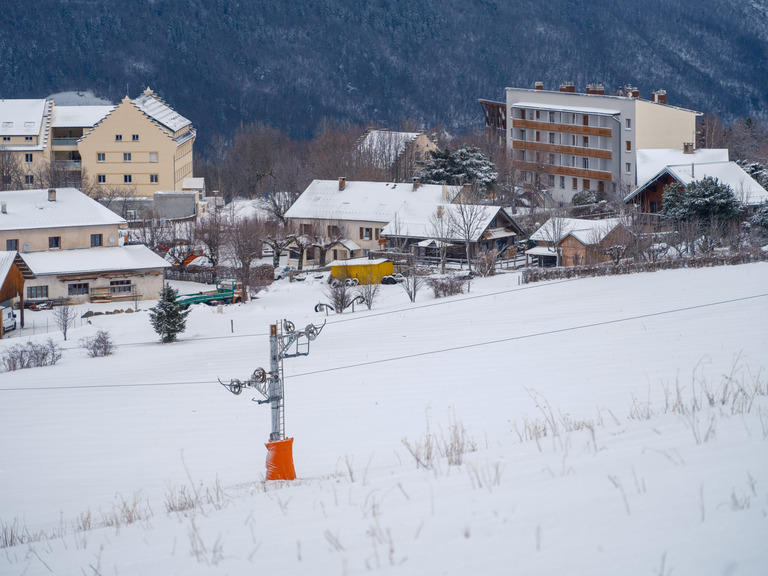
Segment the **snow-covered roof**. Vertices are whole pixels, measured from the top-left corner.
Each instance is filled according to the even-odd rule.
[[[683,149],[638,149],[636,154],[637,170],[637,182],[641,185],[654,177],[667,166],[696,163],[729,162],[729,154],[727,149],[696,149],[691,153],[685,153]]]
[[[10,271],[16,256],[17,252],[15,251],[0,251],[0,289],[4,283],[7,276]]]
[[[532,248],[525,250],[525,255],[538,256],[553,257],[558,256],[552,247],[544,246],[537,246]]]
[[[47,189],[8,191],[0,191],[0,201],[5,204],[6,213],[0,213],[0,230],[8,230],[98,225],[114,225],[125,224],[125,220],[104,206],[74,188],[58,188],[56,192],[56,201],[48,201],[49,193]]]
[[[442,212],[442,218],[445,225],[440,235],[444,240],[455,241],[464,241],[463,234],[450,223],[462,220],[459,213],[461,206],[446,203],[432,204],[420,202],[405,202],[390,223],[384,227],[381,233],[384,236],[415,238],[432,238],[438,235],[432,220],[437,220],[438,211]],[[471,240],[477,242],[492,222],[502,209],[497,206],[475,205],[465,206],[465,209],[473,213],[472,220],[476,222],[475,230],[477,236]],[[473,216],[476,210],[477,216]]]
[[[627,202],[639,194],[646,187],[663,174],[667,173],[684,186],[707,177],[715,178],[721,183],[729,186],[738,200],[744,205],[753,206],[768,201],[768,192],[735,162],[689,163],[666,166],[636,189],[623,200]]]
[[[575,113],[584,113],[596,115],[606,115],[610,116],[617,115],[621,113],[619,110],[604,108],[600,108],[576,106],[551,105],[533,102],[517,102],[512,105],[512,108],[522,108],[538,110],[557,111]]]
[[[183,181],[182,188],[185,190],[205,190],[205,179],[201,177],[193,177],[191,178],[184,178]]]
[[[53,110],[52,126],[56,128],[81,127],[91,127],[99,122],[114,110],[115,106],[62,106],[56,105]]]
[[[366,135],[360,145],[360,149],[363,153],[371,155],[372,159],[382,165],[382,167],[388,167],[404,152],[406,144],[415,140],[419,136],[419,132],[397,132],[385,130],[370,130]]]
[[[599,220],[564,218],[558,218],[559,222],[560,230],[556,230],[560,235],[562,239],[570,235],[583,244],[590,245],[598,243],[604,239],[614,228],[620,224],[620,219],[616,218],[612,218]],[[550,219],[530,236],[530,240],[552,242],[553,219]]]
[[[389,223],[399,208],[406,202],[424,202],[435,206],[443,200],[443,185],[420,184],[416,190],[411,183],[396,183],[353,181],[347,181],[344,190],[339,190],[339,182],[335,180],[314,180],[286,213],[286,217],[296,219],[313,219],[337,221],[359,221]],[[458,188],[448,187],[445,192],[452,197],[458,192]]]
[[[37,276],[45,275],[72,274],[94,272],[117,271],[131,271],[166,268],[172,265],[143,245],[131,245],[129,246],[106,247],[52,251],[35,252],[23,254],[22,258]]]
[[[191,125],[190,121],[176,112],[156,96],[151,90],[147,89],[142,95],[132,101],[137,107],[144,113],[173,132],[177,132],[186,126]]]
[[[46,99],[14,99],[10,100],[0,99],[0,136],[35,136],[40,134],[48,105]]]

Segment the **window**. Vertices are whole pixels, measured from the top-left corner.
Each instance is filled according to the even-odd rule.
[[[129,184],[132,183],[132,175],[124,175],[124,182],[125,184]]]
[[[524,129],[520,131],[520,138],[522,141],[526,141],[526,129],[525,131]]]
[[[625,120],[625,126],[627,130],[631,130],[631,120],[632,119],[628,118],[626,119]]]
[[[91,243],[91,247],[98,247],[103,245],[103,238],[102,234],[91,234],[90,239]]]
[[[330,239],[331,238],[336,238],[340,236],[341,232],[339,227],[335,225],[328,225],[327,228],[327,233]]]
[[[105,153],[97,153],[97,162],[103,163],[104,161],[105,163]]]
[[[29,164],[33,162],[33,154],[29,153],[26,153],[25,156],[25,163]]]
[[[115,141],[122,141],[122,134],[116,134],[115,137]]]
[[[626,141],[626,151],[631,151],[631,141]]]
[[[631,167],[631,163],[626,163],[625,166],[625,171],[627,174],[631,174],[632,169]]]
[[[591,188],[591,183],[589,179],[584,179],[583,182],[583,190],[590,190]]]
[[[575,190],[578,188],[578,180],[577,178],[573,178],[572,181],[572,189]]]
[[[536,110],[536,112],[535,116],[537,120],[540,119],[540,111],[538,110]]]
[[[25,184],[28,185],[33,185],[34,183],[34,176],[32,175],[25,175]]]
[[[49,237],[49,249],[57,249],[61,248],[61,237]]]
[[[27,289],[27,299],[35,299],[48,298],[48,285],[42,286],[29,286]]]
[[[75,284],[68,284],[68,296],[89,295],[89,283],[77,283]]]
[[[555,183],[555,176],[553,175],[549,175],[549,185],[550,187],[554,187]]]
[[[555,165],[555,155],[553,154],[549,154],[549,164],[551,165]]]
[[[588,115],[583,115],[583,125],[585,126],[589,126],[589,119]]]
[[[9,142],[11,140],[10,136],[3,136],[3,141],[5,142]]]
[[[658,201],[651,201],[650,204],[650,212],[653,213],[658,213],[659,211],[659,205]]]
[[[585,169],[589,169],[589,158],[586,158],[586,157],[582,159],[583,168]]]
[[[158,162],[158,153],[156,152],[150,152],[149,155],[149,162],[155,163]]]
[[[541,135],[540,131],[536,131],[536,142],[541,141]]]
[[[31,136],[26,136],[25,139],[26,142],[31,142],[33,141],[33,137]]]
[[[18,239],[7,239],[6,242],[6,251],[18,251]]]
[[[588,136],[584,136],[583,138],[582,145],[584,148],[588,148],[589,146],[589,138]]]
[[[560,175],[559,188],[564,189],[565,187],[565,177]]]
[[[302,235],[311,235],[312,231],[312,225],[310,224],[301,224],[300,230]]]
[[[372,230],[373,229],[369,228],[360,227],[359,231],[360,235],[360,239],[369,240],[371,239],[372,235]]]
[[[551,144],[555,144],[555,134],[553,133],[549,133],[549,143]]]
[[[111,280],[110,283],[110,291],[112,294],[121,293],[131,293],[131,280]]]
[[[550,123],[554,123],[555,121],[555,113],[553,112],[549,112],[549,121]]]
[[[123,156],[123,161],[126,162],[131,162],[132,158],[131,157],[131,153],[124,153]]]
[[[139,135],[137,134],[132,134],[132,141],[139,141]]]
[[[100,175],[97,175],[97,179],[98,183],[102,184],[106,183],[106,175],[102,174],[98,174]]]
[[[150,183],[152,183],[157,184],[159,180],[159,176],[156,174],[151,174],[150,177]]]

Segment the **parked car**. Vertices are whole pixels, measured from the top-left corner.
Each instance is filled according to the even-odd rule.
[[[10,307],[0,307],[0,314],[2,315],[2,319],[3,331],[15,330],[17,325],[16,324],[16,315]]]
[[[279,280],[290,277],[290,271],[296,271],[298,267],[290,265],[285,266],[277,267],[274,272],[274,279]]]
[[[405,275],[398,273],[392,273],[394,274],[385,276],[381,279],[381,283],[387,285],[391,285],[401,283],[405,281]]]

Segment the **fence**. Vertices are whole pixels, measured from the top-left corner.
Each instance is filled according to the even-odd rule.
[[[655,261],[637,262],[622,262],[618,264],[607,263],[585,266],[550,268],[525,268],[522,273],[522,284],[531,282],[588,277],[618,275],[642,272],[687,268],[697,268],[750,263],[762,261],[768,261],[768,252],[759,251],[742,252],[731,254],[714,254],[705,256],[689,258],[665,259]]]

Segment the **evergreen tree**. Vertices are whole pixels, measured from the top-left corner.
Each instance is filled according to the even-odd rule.
[[[158,304],[150,310],[150,319],[153,327],[156,333],[161,336],[161,342],[166,343],[175,341],[178,334],[184,332],[186,320],[189,310],[183,310],[176,300],[178,294],[177,290],[166,284],[165,284],[161,292]]]
[[[481,190],[486,190],[495,184],[498,176],[495,166],[478,148],[474,147],[463,146],[455,149],[447,148],[443,151],[431,151],[432,160],[420,162],[418,163],[423,166],[418,175],[424,183],[441,184],[456,186],[467,184],[477,185]]]
[[[693,221],[708,222],[714,220],[726,222],[737,218],[741,212],[741,206],[729,186],[721,183],[715,178],[706,177],[701,180],[692,182],[684,188],[677,183],[666,186],[662,196],[662,215],[666,218],[675,222],[686,221]]]

